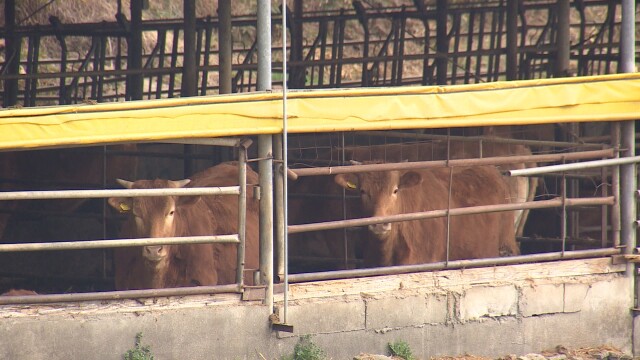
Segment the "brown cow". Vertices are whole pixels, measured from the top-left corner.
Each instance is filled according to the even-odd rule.
[[[444,141],[420,142],[346,147],[342,149],[336,149],[324,155],[328,159],[338,159],[343,158],[361,161],[370,161],[374,159],[383,159],[387,162],[443,160],[449,158],[456,159],[503,156],[531,155],[530,149],[523,145],[486,141],[481,144],[468,141],[453,140],[448,143]],[[308,176],[289,183],[289,224],[304,224],[355,218],[364,216],[359,208],[359,204],[348,197],[343,202],[342,189],[335,186],[332,176]],[[359,249],[363,237],[359,230],[352,229],[346,232],[348,240],[346,248],[342,229],[303,233],[292,235],[289,248],[293,263],[298,255],[326,260],[323,266],[314,265],[310,262],[302,262],[305,266],[304,270],[330,270],[346,268],[341,261],[336,267],[335,259],[346,257],[353,261]],[[511,202],[533,201],[538,183],[536,178],[518,177],[505,179],[509,187]],[[516,235],[521,237],[528,214],[528,210],[512,211]],[[520,255],[520,249],[514,241],[509,241],[501,246],[504,255]],[[535,164],[521,162],[497,166],[501,171],[535,166]]]
[[[118,290],[226,284],[235,283],[237,256],[237,244],[191,244],[119,248],[114,252],[115,272],[115,285]],[[109,204],[117,210],[126,212],[130,214],[123,228],[123,236],[136,238],[145,237],[166,237],[237,234],[238,210],[238,195],[219,195],[217,196],[178,196],[122,198],[109,198]],[[222,186],[234,186],[238,184],[238,162],[228,162],[214,166],[187,179],[178,181],[164,180],[139,180],[134,182],[120,181],[125,187],[132,189]],[[246,269],[254,269],[258,267],[258,201],[254,198],[252,189],[248,187],[247,194],[246,250]],[[258,174],[247,168],[247,182],[255,185],[258,181]]]
[[[366,216],[385,216],[406,213],[494,204],[509,203],[509,188],[496,168],[492,166],[477,166],[475,167],[454,168],[451,197],[449,201],[449,169],[442,168],[407,171],[386,171],[336,175],[335,182],[346,189],[360,192],[362,206]],[[369,226],[371,236],[365,249],[364,261],[366,266],[385,266],[415,264],[441,261],[445,261],[447,221],[445,217],[414,221],[377,224]],[[515,247],[513,215],[508,212],[499,212],[451,217],[450,232],[450,260],[476,258],[497,257],[501,255],[501,248],[506,244]]]
[[[387,162],[414,161],[425,161],[451,159],[465,159],[489,157],[518,156],[527,156],[532,154],[531,150],[525,145],[486,141],[481,144],[468,141],[453,140],[449,142],[441,141],[401,144],[391,144],[346,148],[345,153],[346,158],[358,161],[367,161],[375,159],[383,159]],[[533,201],[538,187],[538,179],[526,177],[509,177],[505,179],[509,187],[510,198],[513,203],[529,201]],[[522,236],[529,210],[520,210],[511,212],[514,217],[514,225],[516,236]],[[536,163],[528,162],[517,162],[509,164],[498,165],[498,169],[502,171],[535,167]],[[507,248],[516,243],[511,243],[501,246],[512,255],[516,255],[520,253],[518,246],[511,249]]]

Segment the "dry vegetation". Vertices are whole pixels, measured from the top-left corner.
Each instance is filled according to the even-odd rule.
[[[19,22],[23,24],[48,24],[49,16],[56,16],[64,23],[79,23],[109,21],[113,21],[118,9],[118,0],[93,1],[87,0],[66,0],[62,1],[38,0],[17,0],[17,17]],[[147,20],[156,19],[182,18],[182,1],[162,0],[150,0],[149,8],[143,11],[143,18]],[[334,10],[342,8],[351,8],[351,0],[316,0],[304,2],[304,11]],[[232,12],[234,16],[241,15],[256,14],[257,0],[232,0]],[[218,5],[218,0],[196,0],[196,7],[197,17],[211,16],[215,18]],[[412,0],[364,0],[363,2],[372,8],[391,6],[412,5]],[[130,0],[121,0],[122,12],[129,18]],[[278,9],[282,1],[272,0],[272,9]],[[4,24],[4,12],[0,12],[0,24]],[[293,0],[287,0],[288,7],[293,7]],[[0,0],[0,6],[4,9],[4,0]]]

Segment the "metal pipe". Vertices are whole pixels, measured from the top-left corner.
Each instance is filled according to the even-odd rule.
[[[273,180],[272,139],[272,135],[261,135],[259,141],[258,148],[259,156],[266,159],[259,161],[260,193],[260,271],[262,284],[267,286],[267,293],[265,301],[270,310],[273,306],[273,299],[272,295],[273,287],[273,252],[274,248],[273,239]]]
[[[219,42],[219,94],[228,94],[232,92],[232,29],[231,0],[218,0],[218,14],[219,26],[218,30]]]
[[[93,249],[140,246],[157,245],[192,244],[217,243],[239,243],[238,235],[230,235],[198,236],[155,238],[134,238],[106,240],[74,241],[66,242],[40,243],[0,244],[0,252],[37,251],[70,250]]]
[[[447,35],[448,14],[447,13],[448,9],[447,0],[436,0],[436,50],[437,52],[435,61],[436,65],[436,77],[438,86],[447,84],[448,70],[449,38]]]
[[[288,124],[287,101],[288,80],[289,80],[287,68],[287,30],[286,1],[282,0],[282,7],[283,11],[282,18],[282,41],[283,63],[283,121],[282,144],[282,174],[277,174],[277,178],[281,180],[282,186],[281,202],[282,206],[283,223],[281,229],[279,227],[277,231],[282,231],[282,249],[284,281],[284,298],[283,321],[286,325],[288,318],[288,233],[287,229],[288,219],[288,184],[287,180],[288,168]],[[301,33],[297,36],[302,37]]]
[[[506,171],[505,174],[509,176],[527,176],[544,174],[554,172],[558,172],[587,169],[604,167],[605,166],[613,166],[627,164],[632,164],[640,162],[640,156],[633,156],[629,157],[612,159],[598,160],[585,162],[538,167]]]
[[[224,285],[189,287],[157,289],[131,290],[123,291],[98,292],[65,294],[50,294],[19,296],[4,296],[0,297],[0,305],[17,304],[34,304],[93,301],[116,300],[178,296],[216,294],[225,293],[240,293],[241,289],[235,284]]]
[[[506,70],[507,80],[517,80],[518,76],[518,34],[519,0],[507,1],[506,32],[506,45],[507,49],[506,60]]]
[[[545,147],[569,147],[578,148],[589,147],[601,149],[602,143],[576,142],[555,141],[535,140],[531,140],[511,138],[500,138],[488,136],[455,136],[432,134],[409,133],[405,132],[389,131],[359,131],[358,134],[368,136],[377,136],[391,138],[413,139],[430,140],[448,140],[469,142],[478,141],[483,141],[491,143],[499,143],[514,144]],[[600,141],[605,141],[605,139],[600,139]]]
[[[34,191],[0,192],[0,201],[5,200],[32,200],[55,199],[97,198],[120,197],[139,197],[162,196],[170,196],[177,195],[181,196],[194,195],[237,195],[241,192],[238,186],[231,186],[227,187],[217,187],[171,188],[143,189],[116,189],[94,190],[68,190]]]
[[[256,32],[257,30],[257,58],[258,62],[257,83],[257,91],[264,91],[271,90],[272,85],[271,70],[272,61],[271,60],[271,3],[267,0],[258,0]]]
[[[561,186],[561,202],[562,206],[561,227],[561,234],[562,244],[561,251],[563,255],[565,251],[567,233],[567,184],[566,177],[563,176]]]
[[[197,61],[196,56],[199,49],[196,49],[196,11],[195,0],[183,0],[183,28],[184,26],[183,37],[184,53],[183,57],[182,78],[181,97],[197,96],[197,78],[198,74],[197,69]]]
[[[605,198],[594,198],[556,199],[526,202],[511,204],[488,205],[460,208],[437,210],[421,212],[364,218],[333,221],[317,223],[294,225],[289,225],[288,230],[290,234],[304,232],[337,229],[347,227],[363,226],[382,223],[417,220],[436,218],[450,215],[455,216],[476,214],[488,212],[494,212],[509,211],[527,209],[537,209],[557,207],[563,206],[563,202],[568,207],[575,206],[598,205],[614,205],[614,197],[607,197]]]
[[[224,146],[233,147],[239,146],[240,142],[245,140],[241,138],[195,138],[191,139],[185,138],[183,139],[160,140],[147,143],[164,143],[179,144],[202,145]]]
[[[132,0],[130,4],[130,14],[131,18],[130,27],[130,31],[128,39],[127,56],[127,68],[129,69],[142,71],[142,52],[143,48],[142,43],[142,0]],[[143,74],[141,72],[128,75],[127,84],[127,88],[128,100],[141,100],[143,97]]]
[[[284,174],[283,146],[283,140],[282,136],[274,135],[274,156],[277,163],[274,180],[274,207],[275,215],[274,219],[275,225],[275,270],[274,277],[275,275],[280,283],[283,279],[285,274],[285,229],[286,225],[284,210],[285,199],[284,192],[284,188],[286,181]]]
[[[594,258],[620,254],[620,250],[613,248],[602,249],[584,250],[574,251],[546,253],[538,254],[507,257],[450,261],[446,264],[442,262],[423,264],[383,267],[366,269],[346,270],[299,274],[294,274],[290,275],[290,283],[296,283],[341,279],[347,279],[371,276],[394,275],[419,272],[443,270],[466,269],[470,268],[503,265],[511,265],[531,263],[546,261],[581,259]]]
[[[628,195],[637,189],[637,181],[636,166],[633,164],[628,164],[620,167],[620,182],[621,242],[625,247],[625,253],[632,254],[636,246],[636,231],[634,224],[637,219],[636,199],[632,196]],[[635,57],[635,16],[636,6],[634,0],[622,0],[621,38],[620,51],[620,71],[624,73],[636,72]],[[635,155],[635,121],[626,121],[621,123],[622,147],[623,151],[620,156],[627,157],[631,157]],[[635,264],[630,264],[627,269],[627,275],[634,277],[634,281],[637,282],[638,278]],[[640,286],[636,285],[636,304],[640,294]]]
[[[20,75],[20,53],[21,44],[15,33],[16,23],[16,0],[6,0],[4,3],[4,11],[5,29],[6,33],[5,38],[4,66],[7,70],[7,74],[14,75]],[[18,97],[18,86],[19,82],[17,77],[13,78],[4,77],[3,85],[4,85],[2,106],[5,108],[16,105]]]
[[[557,12],[556,22],[557,28],[557,34],[555,63],[554,76],[557,77],[564,77],[569,76],[570,54],[570,27],[571,23],[570,14],[570,0],[559,0],[556,2]]]
[[[246,212],[247,206],[247,180],[246,176],[247,172],[247,166],[246,162],[247,156],[247,149],[243,146],[238,146],[238,167],[239,173],[238,177],[240,192],[238,199],[238,230],[239,244],[237,250],[237,271],[236,282],[241,288],[244,284],[245,251],[246,245],[246,222],[247,216]]]
[[[605,150],[599,150],[559,154],[553,154],[518,156],[491,157],[472,159],[461,159],[411,162],[375,164],[368,164],[348,166],[310,168],[302,169],[291,169],[298,176],[325,175],[365,172],[370,171],[383,171],[415,169],[456,166],[494,165],[529,162],[547,162],[565,160],[577,160],[607,157],[611,157],[615,154],[613,149],[607,149]]]
[[[258,140],[258,157],[264,159],[259,162],[260,190],[260,271],[262,284],[266,285],[265,303],[268,307],[270,314],[273,310],[273,192],[273,144],[272,135],[259,135]],[[257,56],[258,60],[257,91],[270,91],[272,87],[271,34],[271,2],[267,0],[258,0],[257,19]]]
[[[614,246],[620,246],[620,234],[621,222],[620,205],[612,207],[612,225],[613,229],[612,234],[613,239],[612,239]],[[617,203],[620,204],[620,167],[614,167],[612,173],[612,194],[614,198],[618,199]],[[619,122],[613,122],[611,129],[611,144],[616,150],[620,149],[621,127]],[[616,151],[616,158],[619,158],[619,152]]]

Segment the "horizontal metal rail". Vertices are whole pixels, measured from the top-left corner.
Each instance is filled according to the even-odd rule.
[[[185,196],[190,195],[238,195],[240,192],[239,186],[230,186],[226,187],[205,187],[183,188],[168,188],[146,189],[115,189],[93,190],[68,190],[34,191],[0,192],[0,201],[5,200],[26,200],[59,199],[92,198],[125,197],[140,197],[163,196],[181,195]]]
[[[15,304],[32,304],[95,301],[113,300],[132,299],[160,297],[211,294],[230,293],[241,293],[242,289],[236,284],[231,284],[227,285],[207,286],[174,288],[135,290],[85,293],[61,294],[26,295],[22,296],[0,296],[0,305]]]
[[[181,144],[204,145],[222,146],[235,147],[247,142],[249,143],[244,145],[248,147],[251,143],[251,139],[241,138],[195,138],[191,139],[187,138],[180,139],[162,140],[151,142],[149,143],[162,143]]]
[[[384,171],[399,170],[418,169],[442,167],[493,165],[536,162],[567,161],[604,158],[609,158],[614,156],[614,149],[601,150],[578,152],[555,154],[531,155],[527,156],[510,156],[447,160],[425,161],[395,163],[373,164],[367,164],[347,166],[325,167],[298,169],[290,169],[299,176],[326,175],[366,172],[373,171]]]
[[[305,282],[357,278],[371,276],[393,275],[409,273],[442,270],[451,270],[465,268],[472,268],[503,265],[511,265],[549,261],[594,258],[621,254],[621,250],[616,248],[608,248],[606,249],[599,249],[548,253],[507,257],[463,260],[457,260],[446,262],[440,262],[424,264],[396,266],[375,268],[348,270],[320,272],[316,273],[293,274],[289,275],[289,283],[300,283]]]
[[[633,157],[628,157],[581,162],[579,163],[563,164],[546,166],[506,171],[505,174],[509,176],[526,176],[546,174],[548,173],[587,169],[636,163],[640,162],[640,156],[631,156]]]
[[[158,238],[134,238],[122,239],[100,240],[57,242],[33,243],[7,244],[0,244],[0,253],[5,252],[28,251],[40,251],[92,249],[156,245],[191,244],[216,243],[239,243],[239,238],[237,234],[229,235],[201,236],[172,237]]]
[[[561,147],[601,148],[604,146],[600,143],[548,141],[540,140],[531,140],[485,136],[463,136],[430,134],[408,133],[389,131],[361,131],[359,135],[365,135],[392,138],[424,140],[442,140],[461,141],[475,143],[482,141],[484,144],[499,143],[534,146]],[[608,137],[606,140],[610,140]]]
[[[565,206],[569,207],[574,206],[597,205],[613,205],[616,199],[611,195],[610,197],[588,198],[570,198],[564,199],[560,198],[548,200],[524,202],[512,204],[489,205],[450,209],[437,210],[395,215],[343,220],[318,223],[295,225],[288,225],[288,231],[290,234],[314,231],[337,229],[348,227],[363,226],[384,223],[428,219],[442,217],[449,215],[454,216],[468,215],[489,212],[497,212],[527,209],[539,209]]]

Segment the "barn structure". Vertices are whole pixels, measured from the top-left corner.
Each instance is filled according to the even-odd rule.
[[[292,36],[290,84],[295,88],[339,87],[346,64],[360,65],[359,82],[362,86],[416,84],[424,86],[359,89],[271,90],[271,61],[260,57],[256,68],[238,68],[233,84],[251,84],[243,90],[270,90],[255,93],[192,97],[188,89],[187,40],[182,54],[181,98],[73,105],[89,98],[104,102],[106,76],[126,84],[126,100],[174,96],[177,82],[165,88],[161,67],[145,74],[130,55],[125,69],[104,75],[105,48],[92,46],[77,73],[54,72],[60,83],[49,100],[62,106],[5,109],[0,114],[0,147],[8,156],[61,148],[102,155],[102,183],[80,190],[81,177],[72,179],[72,184],[45,184],[3,188],[2,200],[44,200],[29,208],[5,212],[10,216],[1,248],[3,286],[34,287],[41,295],[0,297],[0,352],[7,358],[121,358],[140,331],[158,358],[275,358],[290,352],[300,335],[309,335],[334,358],[347,358],[362,351],[384,352],[388,342],[406,339],[419,357],[472,353],[489,356],[535,351],[560,345],[572,347],[608,344],[634,354],[638,346],[634,333],[636,300],[635,237],[635,131],[632,124],[640,115],[640,78],[637,74],[544,78],[577,70],[582,75],[630,70],[635,61],[609,52],[580,62],[582,52],[561,53],[562,45],[538,53],[525,46],[515,46],[515,57],[497,41],[486,49],[483,31],[507,28],[514,2],[466,8],[440,1],[432,6],[394,9],[389,32],[376,54],[346,60],[340,30],[351,15],[342,12],[333,25],[333,41],[327,42],[327,23],[294,10],[291,16],[318,22],[318,42],[296,48]],[[347,156],[363,149],[382,148],[386,168],[454,167],[471,164],[535,163],[518,176],[543,179],[534,197],[480,211],[529,210],[527,224],[517,238],[523,255],[363,269],[359,226],[388,219],[352,219],[344,207],[339,218],[306,218],[284,226],[293,198],[316,199],[328,195],[306,191],[286,194],[301,179],[363,170],[347,165]],[[240,166],[255,166],[262,176],[258,185],[261,203],[261,266],[256,272],[258,286],[240,284],[147,290],[113,291],[110,248],[167,242],[161,239],[117,239],[118,216],[105,211],[103,203],[82,203],[73,209],[81,221],[56,218],[61,209],[42,205],[54,198],[103,198],[115,193],[106,175],[112,157],[150,156],[136,167],[141,176],[181,177],[221,159],[238,159]],[[5,105],[43,106],[38,71],[13,72],[11,50],[2,72]],[[434,39],[438,50],[430,56],[403,53],[408,22],[418,13],[424,28],[445,31]],[[563,4],[580,13],[592,2],[560,2],[517,2],[516,15],[528,6],[560,16]],[[463,150],[474,155],[458,158],[429,156],[421,151],[442,142],[448,150],[453,142],[464,142]],[[201,63],[191,68],[203,96],[211,89],[205,73],[216,67]],[[37,65],[38,29],[23,29],[31,54],[23,64]],[[418,59],[424,70],[419,80],[403,78],[404,60]],[[353,16],[362,24],[374,24],[377,14],[358,5]],[[51,21],[59,42],[73,28]],[[507,151],[497,156],[490,151],[492,143],[506,144]],[[400,147],[403,164],[385,151],[392,146]],[[444,12],[453,25],[438,28],[438,15]],[[136,151],[112,150],[111,145],[137,144]],[[515,146],[527,146],[532,152],[516,159]],[[442,63],[442,52],[450,53],[452,45],[455,60]],[[136,23],[132,17],[131,28],[121,25],[132,41]],[[153,50],[147,64],[167,47],[164,43]],[[565,23],[550,15],[549,30]],[[365,41],[354,46],[376,46],[365,30]],[[135,14],[143,2],[131,1],[130,14]],[[341,204],[348,204],[345,194],[331,194]],[[197,24],[210,32],[213,25],[203,21]],[[466,35],[467,53],[458,52]],[[610,29],[621,28],[612,16]],[[257,83],[251,83],[254,69],[258,69]],[[493,39],[513,37],[506,31]],[[453,209],[439,215],[457,216]],[[562,37],[545,33],[553,42]],[[524,18],[515,28],[526,29]]]

